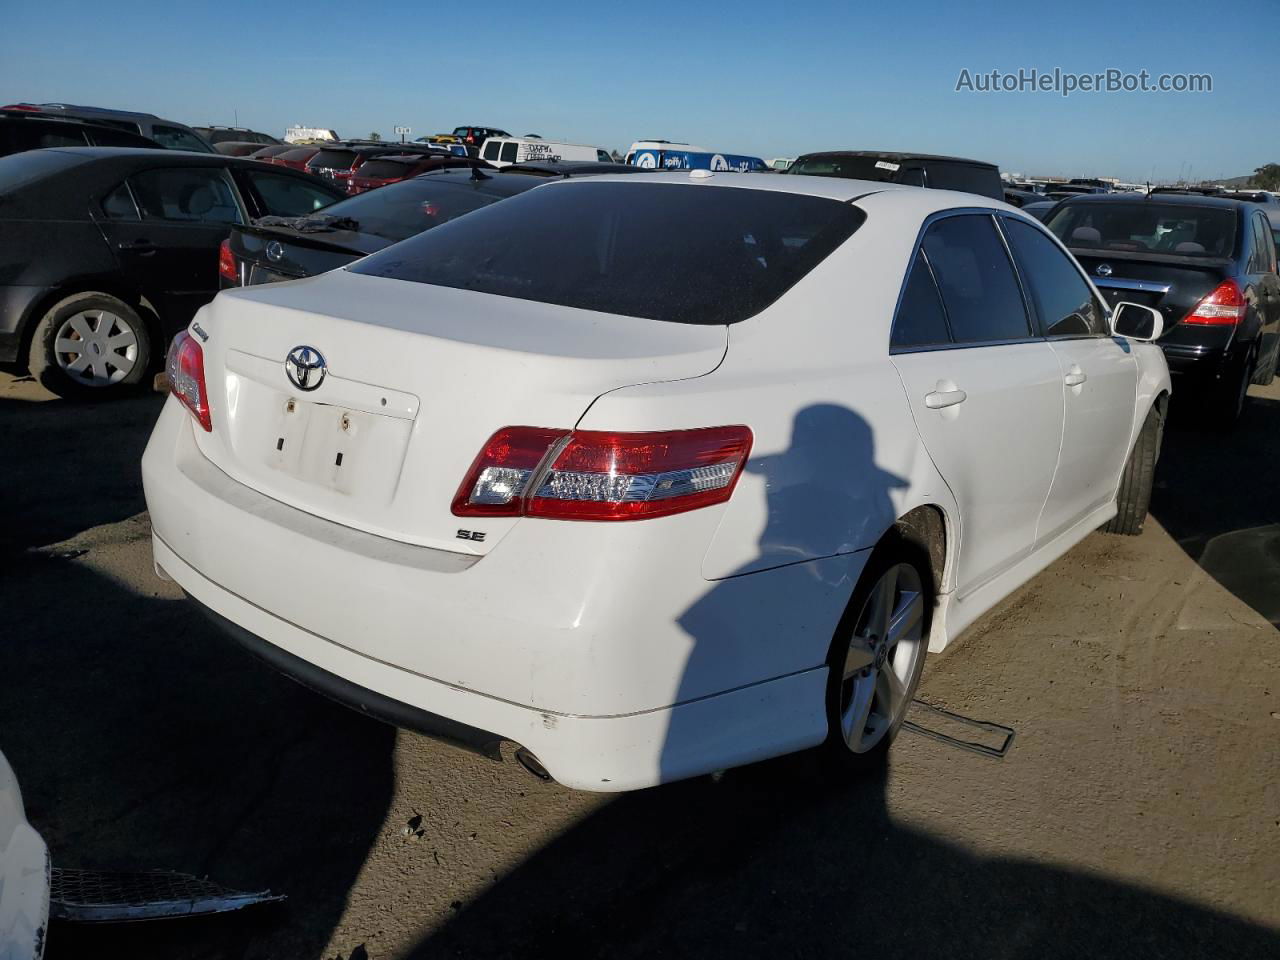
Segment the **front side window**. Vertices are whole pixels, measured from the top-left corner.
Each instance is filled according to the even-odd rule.
[[[512,163],[516,162],[519,145],[515,142],[510,141],[502,143],[501,149],[500,162]]]
[[[190,132],[179,128],[157,124],[152,127],[151,138],[164,147],[168,149],[187,150],[206,153],[210,151],[199,138]]]
[[[769,306],[843,243],[866,219],[855,206],[824,198],[734,187],[580,180],[544,184],[365,258],[349,269],[355,272],[613,314],[691,324],[728,324],[748,318]]]
[[[923,246],[938,283],[955,343],[975,343],[1023,339],[1031,335],[1022,294],[1003,243],[990,216],[974,214],[948,217],[934,223],[926,233]]]
[[[240,210],[231,187],[220,170],[205,168],[170,168],[145,170],[130,177],[129,181],[144,218],[184,223],[242,223]]]
[[[1271,241],[1271,232],[1265,216],[1261,214],[1256,214],[1253,221],[1254,223],[1257,266],[1257,272],[1274,272],[1276,268],[1274,245]]]
[[[1039,230],[1030,225],[1008,217],[1004,221],[1006,234],[1047,337],[1105,336],[1109,334],[1104,310],[1080,272],[1063,251]]]
[[[263,205],[265,214],[290,217],[305,216],[334,203],[337,197],[319,186],[308,183],[303,179],[266,172],[249,171],[247,175]]]

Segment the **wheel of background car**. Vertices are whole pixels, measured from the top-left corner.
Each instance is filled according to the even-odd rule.
[[[894,530],[874,549],[835,636],[829,657],[830,674],[827,689],[829,735],[824,751],[833,769],[855,772],[882,761],[907,714],[925,662],[933,597],[932,581],[924,552]]]
[[[1214,415],[1215,425],[1230,428],[1235,426],[1242,414],[1247,397],[1247,392],[1253,378],[1253,373],[1257,359],[1256,345],[1251,347],[1239,365],[1229,370],[1221,381],[1212,388],[1217,395],[1207,409]]]
[[[31,375],[49,390],[63,397],[89,398],[114,396],[141,382],[149,369],[151,360],[151,342],[146,325],[135,309],[112,295],[90,292],[71,296],[55,304],[39,321],[31,341],[28,364]]]

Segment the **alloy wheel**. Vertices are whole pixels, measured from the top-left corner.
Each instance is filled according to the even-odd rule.
[[[885,571],[871,590],[858,616],[844,661],[839,707],[843,740],[853,753],[865,753],[874,748],[904,717],[910,703],[910,685],[926,649],[924,634],[925,600],[919,572],[911,564],[899,563]]]
[[[71,379],[85,386],[104,387],[119,383],[130,375],[138,360],[138,333],[127,320],[105,309],[90,309],[73,314],[64,320],[55,335],[54,352],[59,368]]]

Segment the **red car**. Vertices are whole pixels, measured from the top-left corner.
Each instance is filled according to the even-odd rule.
[[[264,146],[249,155],[249,158],[265,162],[273,162],[273,158],[287,152],[298,149],[296,144],[287,144],[281,144]]]
[[[403,152],[405,148],[399,145],[373,144],[347,142],[323,146],[308,162],[306,166],[307,172],[332,180],[340,187],[345,187],[351,176],[367,161],[374,157],[396,152]]]
[[[411,154],[390,154],[369,159],[347,179],[347,193],[354,195],[429,172],[442,169],[479,166],[488,168],[488,164],[481,160],[438,153],[426,154],[415,153]]]
[[[307,164],[320,150],[320,146],[306,145],[269,157],[269,162],[303,172],[307,172]]]

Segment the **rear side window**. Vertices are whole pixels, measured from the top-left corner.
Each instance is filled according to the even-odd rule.
[[[491,140],[484,145],[482,155],[482,159],[489,161],[493,161],[499,159],[499,151],[501,144],[500,142]]]
[[[15,153],[21,151],[52,147],[83,146],[87,143],[82,130],[74,125],[54,124],[44,124],[37,122],[15,121],[6,124],[0,130],[0,141],[6,153]]]
[[[1003,186],[996,171],[988,168],[956,163],[935,163],[928,168],[928,186],[938,189],[944,189],[971,193],[1003,200]]]
[[[893,325],[892,346],[905,348],[945,344],[950,340],[944,309],[934,278],[922,250],[918,250],[907,280]]]
[[[367,161],[358,168],[358,176],[362,178],[375,178],[379,179],[398,178],[406,176],[412,166],[407,162],[385,159],[372,159]]]
[[[152,127],[151,138],[164,147],[170,149],[187,150],[208,153],[209,149],[199,138],[192,133],[179,128],[157,124]]]
[[[501,144],[500,162],[505,162],[512,163],[516,162],[518,152],[519,144],[515,142],[509,141]]]
[[[350,269],[357,272],[614,314],[690,324],[728,324],[748,318],[773,303],[847,239],[866,218],[855,206],[829,199],[745,188],[653,183],[597,182],[582,180],[542,185],[366,258]]]
[[[269,215],[295,217],[307,215],[330,205],[338,198],[316,185],[306,182],[306,178],[291,177],[269,172],[248,171],[247,175],[261,201],[265,214]]]
[[[1256,272],[1274,272],[1276,268],[1275,253],[1268,222],[1262,214],[1256,214],[1253,219],[1256,251],[1255,256],[1257,263]]]
[[[144,218],[187,223],[241,223],[240,211],[230,186],[219,170],[206,168],[172,168],[145,170],[130,177],[129,181]]]
[[[105,216],[109,219],[123,221],[137,221],[141,219],[126,182],[120,185],[104,197],[100,205]]]
[[[1019,265],[1024,282],[1028,288],[1047,337],[1105,336],[1109,334],[1104,310],[1075,266],[1053,242],[1036,228],[1011,218],[1004,218],[1005,232]]]
[[[1023,298],[1003,243],[989,215],[959,215],[936,221],[926,233],[923,246],[938,283],[956,343],[975,343],[1012,340],[1030,337],[1030,331]]]

